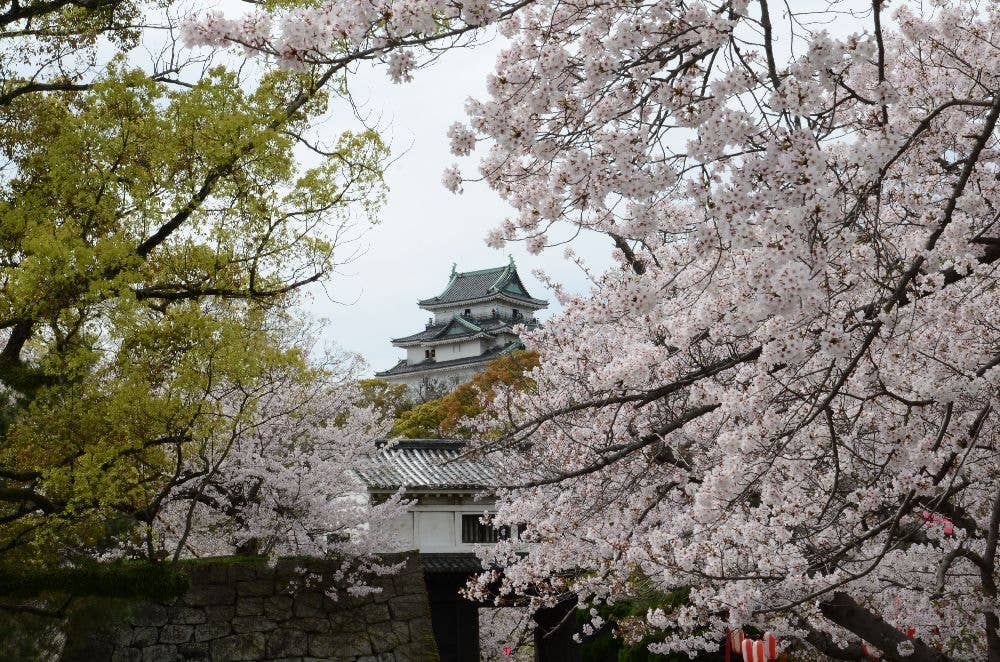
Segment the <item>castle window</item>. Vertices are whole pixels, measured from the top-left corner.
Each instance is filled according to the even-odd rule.
[[[480,521],[481,515],[475,514],[470,515],[462,515],[462,543],[492,543],[509,538],[509,531],[508,527],[495,528],[488,524],[484,524]]]
[[[471,310],[470,308],[466,308],[464,312],[465,315],[471,315]]]

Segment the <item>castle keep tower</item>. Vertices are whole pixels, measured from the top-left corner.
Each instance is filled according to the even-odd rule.
[[[421,399],[448,391],[483,369],[489,361],[523,347],[512,328],[519,323],[533,329],[537,324],[534,312],[547,307],[547,302],[530,296],[519,276],[512,257],[506,266],[475,271],[458,272],[453,264],[450,279],[443,292],[437,296],[418,301],[419,307],[433,314],[423,331],[391,340],[394,346],[406,349],[407,356],[390,369],[376,373],[377,377],[395,383],[408,385],[411,395]]]

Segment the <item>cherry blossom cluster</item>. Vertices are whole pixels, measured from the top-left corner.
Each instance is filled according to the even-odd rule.
[[[333,576],[324,578],[333,598],[339,589],[358,596],[373,590],[368,579],[399,569],[381,561],[378,553],[391,548],[391,521],[405,511],[406,503],[399,494],[377,504],[371,501],[356,472],[370,462],[376,440],[387,432],[387,421],[369,406],[357,405],[363,398],[354,383],[346,379],[305,381],[281,378],[247,397],[246,389],[222,395],[222,411],[233,413],[231,428],[213,426],[215,432],[191,442],[143,540],[131,540],[131,545],[148,556],[147,546],[156,548],[154,555],[181,558],[253,554],[276,558],[289,555],[339,558],[343,563]]]

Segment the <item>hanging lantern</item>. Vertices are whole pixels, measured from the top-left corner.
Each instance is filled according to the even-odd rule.
[[[742,630],[731,631],[729,635],[731,650],[737,653],[741,653],[744,639],[744,634]]]
[[[765,649],[767,656],[766,660],[777,660],[778,655],[777,652],[777,638],[770,632],[766,632],[763,637],[763,641],[765,645]]]

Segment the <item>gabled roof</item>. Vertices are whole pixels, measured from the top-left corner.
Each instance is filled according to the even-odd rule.
[[[393,344],[401,346],[413,344],[473,337],[483,335],[491,338],[496,334],[504,331],[513,332],[513,327],[517,324],[523,324],[529,328],[534,328],[539,325],[535,319],[514,319],[500,316],[480,318],[475,318],[462,315],[455,315],[452,319],[441,323],[428,325],[423,331],[411,335],[393,339]]]
[[[417,303],[422,307],[432,307],[455,304],[493,298],[504,297],[522,302],[529,307],[540,308],[547,306],[547,302],[530,296],[519,276],[512,257],[508,264],[502,267],[466,272],[458,272],[454,264],[450,279],[443,292],[438,296],[421,300]]]
[[[408,489],[445,490],[487,490],[497,486],[497,474],[492,466],[483,461],[470,459],[459,459],[467,442],[460,440],[405,439],[379,442],[378,450],[370,458],[371,462],[356,472],[369,489],[384,490]]]

